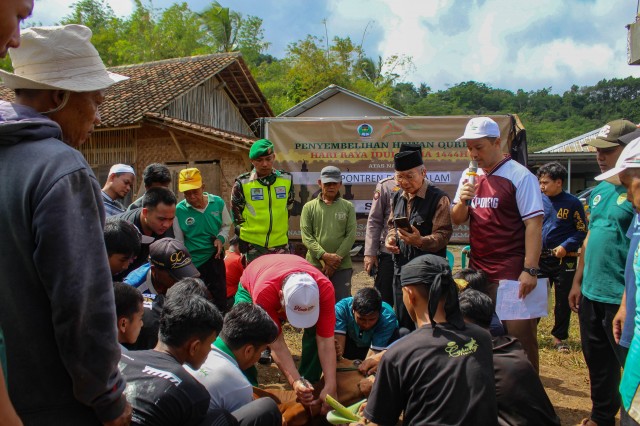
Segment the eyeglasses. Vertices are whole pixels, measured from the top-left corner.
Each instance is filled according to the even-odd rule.
[[[395,176],[396,181],[398,182],[407,181],[411,181],[415,179],[418,174],[414,173],[407,174],[405,175],[401,175],[396,173]]]

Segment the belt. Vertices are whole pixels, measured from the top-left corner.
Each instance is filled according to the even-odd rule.
[[[541,253],[541,258],[555,258],[555,257],[551,249],[543,249]],[[579,252],[567,252],[567,254],[563,257],[577,257],[579,256]]]

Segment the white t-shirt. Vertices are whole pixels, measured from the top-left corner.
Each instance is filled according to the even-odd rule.
[[[185,365],[185,369],[191,374],[206,388],[210,395],[210,409],[225,409],[231,412],[236,410],[253,401],[253,390],[252,386],[240,369],[236,360],[220,350],[216,347],[212,347],[207,359],[200,369],[196,371]]]

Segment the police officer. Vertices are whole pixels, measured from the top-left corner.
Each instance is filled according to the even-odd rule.
[[[275,157],[273,145],[268,139],[261,139],[253,143],[249,153],[249,157],[254,169],[237,177],[231,195],[232,213],[237,233],[239,233],[239,245],[241,253],[245,254],[248,263],[259,256],[268,253],[286,253],[288,242],[288,225],[289,209],[293,206],[294,196],[292,189],[292,176],[287,172],[273,168]]]

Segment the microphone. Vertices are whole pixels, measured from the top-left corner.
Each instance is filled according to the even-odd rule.
[[[469,164],[467,173],[468,179],[468,181],[470,184],[475,186],[478,167],[478,165],[477,161],[471,160]],[[467,200],[466,203],[467,205],[471,205],[471,200]]]

